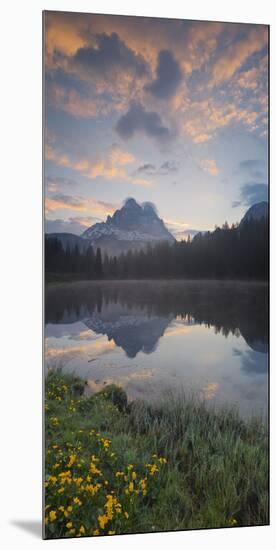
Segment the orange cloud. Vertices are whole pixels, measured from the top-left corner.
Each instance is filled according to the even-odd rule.
[[[78,14],[67,13],[67,14],[52,12],[47,12],[45,16],[45,42],[47,51],[50,55],[56,50],[66,54],[72,54],[85,43],[85,41],[80,32],[84,25],[84,20],[78,17]]]
[[[59,193],[53,197],[45,197],[45,212],[48,214],[57,210],[67,210],[85,212],[90,216],[74,218],[75,221],[86,227],[91,225],[91,217],[105,217],[113,214],[118,205],[108,203],[91,198],[87,199],[88,200],[78,197],[74,197]]]
[[[59,85],[51,84],[47,90],[47,101],[57,109],[64,111],[77,118],[93,118],[100,115],[106,115],[110,113],[113,108],[111,103],[98,97],[92,99],[89,97],[84,97],[80,93],[73,89],[67,89]]]
[[[203,101],[190,102],[190,107],[184,115],[184,119],[182,123],[182,129],[183,133],[189,136],[195,144],[203,143],[211,139],[216,133],[220,129],[234,123],[242,123],[246,125],[250,131],[257,129],[256,120],[258,116],[258,112],[250,108],[250,104],[248,101],[248,108],[244,108],[233,102],[218,103],[212,98]]]
[[[242,73],[238,80],[238,85],[242,88],[254,90],[256,89],[258,85],[257,80],[258,73],[257,68],[253,68],[253,69],[246,71]]]
[[[245,38],[237,42],[231,42],[226,51],[218,60],[213,67],[211,85],[217,85],[231,78],[234,74],[243,64],[249,56],[266,46],[268,42],[268,31],[266,26],[260,26],[257,28],[255,27],[249,31]]]
[[[47,213],[57,210],[65,209],[88,212],[89,208],[87,202],[78,200],[72,197],[69,197],[69,202],[60,196],[58,195],[54,197],[45,197],[45,209]]]
[[[219,170],[214,159],[205,159],[200,162],[200,165],[204,171],[208,173],[213,176],[214,176],[218,175],[219,171]]]
[[[118,145],[114,144],[111,146],[104,157],[92,159],[83,157],[77,160],[71,159],[68,154],[60,153],[56,151],[51,141],[50,143],[46,143],[45,150],[45,158],[59,165],[79,171],[83,175],[92,179],[99,177],[103,177],[107,179],[119,179],[126,181],[135,185],[150,186],[151,182],[143,178],[134,176],[127,173],[124,167],[127,165],[132,164],[136,161],[135,157],[131,154],[121,149]]]

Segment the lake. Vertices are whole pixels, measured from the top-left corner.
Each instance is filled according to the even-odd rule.
[[[48,285],[45,295],[45,368],[60,366],[65,370],[88,380],[88,391],[96,391],[113,382],[124,387],[130,399],[157,400],[166,391],[191,393],[213,405],[235,405],[243,416],[260,415],[267,418],[268,400],[268,288],[267,283],[207,281],[107,281],[103,282],[83,282]]]

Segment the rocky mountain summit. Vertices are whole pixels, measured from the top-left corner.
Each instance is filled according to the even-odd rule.
[[[245,214],[242,219],[240,223],[240,225],[241,225],[247,221],[254,220],[254,221],[258,221],[262,219],[263,218],[268,218],[269,209],[268,206],[268,202],[264,201],[255,204],[250,207]]]
[[[106,222],[96,223],[82,233],[82,238],[90,241],[93,247],[99,247],[108,253],[115,254],[132,249],[142,249],[149,243],[155,244],[160,241],[165,241],[173,243],[175,239],[166,227],[162,219],[159,218],[154,206],[150,203],[139,204],[132,198],[128,198],[121,209],[116,210],[112,216],[108,216]]]

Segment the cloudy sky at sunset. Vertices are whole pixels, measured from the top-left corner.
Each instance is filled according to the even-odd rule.
[[[105,219],[130,195],[139,202],[150,201],[156,204],[160,216],[178,239],[192,231],[212,229],[226,220],[230,223],[238,221],[251,204],[267,199],[268,29],[262,25],[238,24],[50,12],[45,14],[45,200],[46,232],[65,231],[79,234],[92,224]]]

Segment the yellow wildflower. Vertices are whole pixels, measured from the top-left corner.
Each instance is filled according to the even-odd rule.
[[[101,471],[97,468],[93,462],[91,462],[90,466],[90,470],[92,474],[97,475],[97,474],[100,475],[101,473]]]
[[[78,457],[74,454],[71,454],[69,457],[69,461],[67,465],[68,468],[70,468],[75,462],[77,458]]]
[[[152,476],[159,471],[157,466],[155,465],[157,464],[148,465],[150,466],[150,475]]]
[[[146,486],[147,488],[146,483],[146,478],[144,478],[140,480],[139,485],[140,485],[142,490],[142,494],[145,496],[147,493]]]
[[[77,486],[80,486],[83,480],[84,479],[80,477],[78,478],[74,478],[74,480]]]
[[[49,512],[49,517],[50,521],[55,521],[56,519],[56,511],[52,510]]]
[[[66,523],[66,527],[67,529],[71,529],[72,525],[73,525],[71,521]]]
[[[109,520],[107,516],[108,515],[99,515],[98,518],[98,522],[101,529],[105,529],[104,528],[106,524]]]

